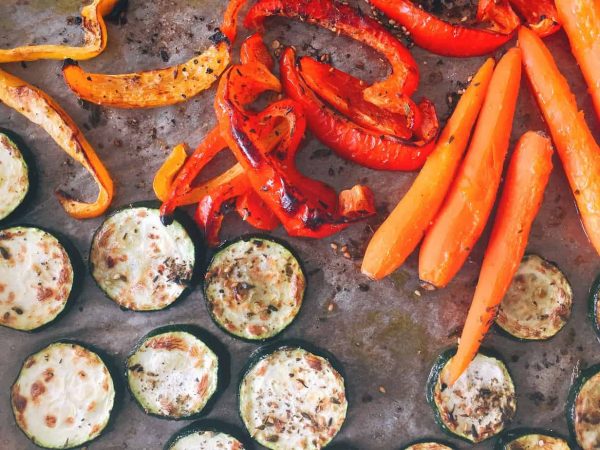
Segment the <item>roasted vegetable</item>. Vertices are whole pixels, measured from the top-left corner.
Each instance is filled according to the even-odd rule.
[[[0,49],[0,63],[16,62],[21,61],[30,61],[44,59],[51,59],[62,60],[66,58],[70,58],[74,60],[80,60],[91,59],[103,52],[107,43],[107,31],[103,16],[110,14],[124,0],[94,0],[92,3],[82,8],[81,12],[82,26],[84,33],[84,45],[81,47],[75,47],[64,45],[32,45],[19,47],[11,49]]]
[[[445,56],[464,57],[484,55],[492,52],[506,43],[513,37],[513,33],[501,33],[490,30],[473,28],[461,25],[457,25],[446,22],[436,17],[418,6],[411,0],[370,0],[371,4],[404,27],[414,42],[419,46],[434,53]]]
[[[515,31],[521,23],[521,19],[519,15],[523,17],[525,24],[539,35],[543,37],[552,34],[560,29],[557,11],[553,0],[480,0],[478,3],[477,18],[479,21],[491,23],[494,29],[502,33],[511,33]],[[516,8],[517,12],[512,9]]]
[[[584,227],[588,237],[598,253],[600,254],[600,147],[594,138],[583,116],[579,110],[576,101],[567,81],[560,72],[551,54],[540,38],[527,28],[521,27],[519,31],[519,46],[522,50],[524,68],[541,111],[546,121],[575,198]]]
[[[457,352],[451,363],[448,376],[444,381],[452,386],[470,364],[495,318],[498,308],[510,285],[523,257],[527,244],[531,227],[541,205],[552,168],[553,149],[550,140],[545,136],[532,132],[526,132],[518,142],[510,162],[491,235],[482,264],[481,270],[473,298],[461,336]]]
[[[202,420],[193,423],[176,432],[168,441],[165,445],[163,450],[211,450],[215,449],[224,450],[242,450],[251,449],[250,444],[247,443],[247,439],[237,428],[225,423],[214,420]]]
[[[422,244],[419,256],[419,276],[421,280],[437,287],[445,287],[463,265],[484,229],[493,206],[500,181],[508,148],[521,77],[521,51],[515,48],[508,51],[499,62],[494,70],[468,151],[442,207],[439,211]]]
[[[28,150],[25,146],[21,138],[13,133],[6,130],[0,129],[0,223],[23,209],[29,198],[31,197],[32,189],[35,183],[35,170],[31,167],[33,160]]]
[[[500,436],[494,447],[495,450],[570,450],[572,448],[566,440],[556,433],[548,430],[538,429],[523,428],[514,430],[507,431]]]
[[[0,69],[0,101],[9,107],[20,113],[32,122],[42,127],[64,151],[87,170],[98,185],[99,191],[95,202],[91,203],[82,202],[74,199],[64,191],[58,190],[56,195],[66,212],[73,217],[79,219],[84,219],[96,217],[104,213],[111,203],[114,193],[113,181],[101,161],[74,122],[60,106],[49,96],[37,88]]]
[[[571,435],[580,447],[584,450],[596,450],[600,441],[600,427],[597,418],[600,413],[600,364],[597,364],[584,370],[574,381],[570,389],[567,400],[566,411],[567,421]]]
[[[435,148],[409,190],[376,232],[369,243],[362,264],[362,273],[373,279],[381,279],[400,267],[422,239],[439,209],[442,205],[468,143],[472,129],[483,103],[494,68],[494,60],[488,59],[473,78],[448,121],[439,139]]]

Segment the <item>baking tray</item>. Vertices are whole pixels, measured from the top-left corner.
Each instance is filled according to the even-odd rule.
[[[404,443],[423,437],[443,438],[425,401],[425,379],[439,351],[455,343],[474,290],[487,235],[482,238],[465,266],[448,288],[432,293],[419,288],[414,254],[400,270],[381,282],[371,282],[359,274],[360,257],[372,230],[408,189],[415,174],[370,171],[339,159],[309,135],[298,159],[302,170],[342,190],[362,181],[373,189],[380,212],[379,217],[353,226],[332,238],[316,241],[286,238],[300,253],[310,278],[305,303],[297,321],[281,337],[301,338],[331,351],[344,365],[350,406],[345,427],[333,443],[344,449],[397,449]],[[573,314],[566,328],[555,338],[545,343],[516,343],[492,330],[485,343],[503,353],[515,378],[518,396],[518,411],[513,426],[547,427],[566,434],[564,407],[568,387],[576,369],[600,361],[600,346],[586,317],[586,295],[595,274],[600,270],[600,261],[584,233],[564,174],[557,159],[544,203],[532,231],[528,249],[556,262],[571,280],[575,296]],[[25,356],[56,338],[73,337],[101,347],[120,365],[138,338],[157,326],[175,323],[195,323],[216,336],[230,352],[232,380],[208,416],[242,426],[236,407],[236,388],[239,372],[256,345],[236,340],[220,331],[209,318],[200,290],[166,311],[151,313],[125,312],[106,299],[87,274],[81,294],[67,314],[55,324],[38,333],[26,334],[1,327],[0,337],[0,449],[35,449],[16,426],[10,409],[9,389]],[[214,124],[213,89],[179,106],[131,111],[83,106],[63,83],[58,60],[6,65],[5,69],[46,90],[70,113],[113,174],[118,190],[113,206],[154,198],[151,188],[153,175],[173,146],[183,140],[195,146]],[[181,62],[208,45],[208,38],[220,21],[226,2],[213,0],[131,0],[125,23],[108,25],[110,42],[104,54],[81,65],[92,71],[117,73],[159,67]],[[44,131],[0,104],[0,126],[19,132],[34,152],[39,174],[39,185],[32,203],[20,221],[57,229],[72,239],[86,261],[91,235],[102,219],[83,221],[72,220],[63,212],[53,194],[58,186],[91,199],[95,193],[92,180],[59,149]],[[0,5],[0,48],[28,42],[80,42],[81,36],[76,20],[81,4],[79,0],[1,0]],[[370,81],[386,74],[386,66],[375,53],[347,39],[308,25],[275,19],[265,39],[295,45],[301,54],[329,55],[336,66]],[[159,449],[173,433],[187,424],[146,416],[125,392],[117,418],[105,434],[88,448],[97,449]],[[484,58],[459,59],[443,58],[412,48],[421,70],[420,94],[434,100],[442,119],[449,114],[449,99],[481,64]],[[596,137],[600,139],[600,126],[592,111],[591,101],[562,31],[546,40],[573,89]],[[545,129],[531,94],[523,81],[511,143],[528,129]],[[225,221],[223,237],[233,237],[249,230],[233,215]],[[233,159],[225,154],[210,170],[215,173],[230,165]],[[347,245],[351,259],[332,249],[331,244]],[[362,1],[355,4],[367,13],[371,8]],[[491,448],[490,442],[473,448]],[[273,234],[284,237],[281,229]]]

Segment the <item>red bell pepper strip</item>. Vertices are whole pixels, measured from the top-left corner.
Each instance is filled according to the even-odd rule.
[[[528,27],[542,37],[552,34],[560,29],[560,24],[558,20],[558,13],[553,0],[480,0],[478,4],[477,19],[480,21],[485,21],[490,22],[495,30],[501,33],[512,33],[521,23],[520,15],[525,21]]]
[[[392,109],[402,97],[412,95],[417,88],[419,80],[418,67],[410,52],[387,30],[373,19],[352,7],[334,0],[259,0],[250,10],[244,21],[247,28],[261,27],[265,18],[271,16],[280,16],[303,21],[343,34],[365,44],[385,56],[392,68],[392,73],[388,78],[376,83],[364,90],[365,100],[394,112],[404,112]]]
[[[420,126],[421,118],[420,112],[412,100],[405,98],[405,114],[396,114],[366,101],[363,96],[364,90],[369,87],[363,81],[333,67],[327,64],[321,63],[309,57],[304,57],[299,60],[301,74],[307,85],[320,97],[341,113],[356,123],[374,132],[392,135],[406,139],[411,139],[414,128]]]
[[[494,51],[506,43],[513,37],[513,33],[503,34],[484,29],[478,29],[449,23],[438,18],[419,7],[410,0],[371,0],[371,4],[405,27],[413,41],[419,46],[434,53],[445,56],[462,57],[481,56]]]
[[[238,94],[245,89],[250,80],[264,76],[259,64],[246,64],[230,68],[220,82],[215,102],[215,106],[222,134],[245,171],[251,186],[272,210],[290,235],[317,238],[326,237],[339,231],[347,226],[346,220],[337,212],[338,204],[335,192],[327,185],[304,176],[295,167],[294,158],[303,137],[306,125],[305,117],[299,105],[291,100],[283,100],[270,105],[262,113],[255,115],[244,109],[246,105]],[[253,131],[281,118],[289,122],[289,132],[285,135],[277,148],[268,153]]]
[[[477,11],[477,21],[488,23],[491,30],[504,34],[509,34],[514,31],[517,27],[521,25],[521,20],[510,5],[509,0],[479,0]]]
[[[303,107],[310,128],[317,138],[343,158],[373,169],[386,170],[417,170],[422,166],[435,145],[434,139],[437,133],[438,125],[436,116],[430,112],[434,111],[433,105],[422,105],[421,110],[426,112],[423,129],[430,130],[424,142],[416,143],[367,130],[329,108],[314,94],[301,77],[295,61],[295,51],[289,47],[283,52],[281,61],[280,70],[284,90],[288,96],[298,102]]]
[[[252,226],[257,229],[270,231],[276,229],[280,224],[279,219],[248,183],[249,188],[245,193],[236,200],[236,210],[242,219],[247,222]]]
[[[269,70],[273,70],[274,66],[274,61],[265,44],[264,43],[262,33],[254,33],[243,42],[240,51],[240,59],[243,65],[253,62],[259,62],[265,65]]]
[[[237,34],[238,16],[240,11],[243,7],[246,4],[247,0],[230,0],[226,9],[221,27],[220,28],[221,32],[226,36],[232,46],[235,41]]]

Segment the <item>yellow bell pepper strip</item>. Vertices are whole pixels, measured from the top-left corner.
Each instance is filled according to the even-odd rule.
[[[184,102],[210,87],[230,63],[230,53],[228,40],[221,32],[217,32],[213,37],[214,44],[202,53],[179,65],[165,68],[134,73],[113,75],[92,73],[85,72],[74,60],[66,60],[63,66],[63,76],[67,85],[79,98],[99,105],[126,109],[149,108],[171,105]]]
[[[153,190],[157,198],[163,203],[168,197],[172,185],[175,178],[187,159],[187,146],[184,142],[175,146],[170,154],[154,176],[153,183]]]
[[[81,13],[82,23],[82,27],[84,31],[84,45],[80,47],[54,44],[46,45],[31,45],[8,49],[0,49],[0,63],[4,63],[24,61],[30,61],[46,59],[62,60],[66,58],[70,58],[74,60],[84,60],[94,58],[104,51],[108,40],[106,25],[103,17],[111,13],[122,0],[94,0],[92,3],[82,8]]]
[[[96,200],[92,203],[87,203],[74,199],[66,193],[60,190],[56,190],[56,196],[67,213],[76,219],[84,219],[97,217],[104,213],[111,203],[114,193],[113,182],[108,172],[95,152],[75,123],[61,107],[50,97],[42,91],[20,79],[0,69],[0,101],[21,114],[34,123],[42,127],[66,153],[83,166],[90,174],[98,185],[99,191]]]

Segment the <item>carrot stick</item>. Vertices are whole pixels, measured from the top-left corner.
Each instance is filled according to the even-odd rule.
[[[484,229],[495,200],[509,143],[516,102],[520,85],[521,67],[521,51],[514,47],[506,53],[497,65],[492,76],[472,140],[464,160],[451,187],[445,202],[425,238],[421,247],[419,261],[419,275],[422,280],[436,287],[444,287],[461,268]]]
[[[494,68],[494,60],[490,58],[481,67],[462,96],[441,135],[436,146],[409,190],[371,239],[366,251],[362,266],[362,272],[373,279],[381,279],[400,267],[416,247],[442,204],[468,143],[472,128],[483,103]]]
[[[596,0],[556,0],[555,2],[558,12],[558,17],[566,32],[571,45],[571,50],[578,62],[589,87],[590,94],[593,100],[597,116],[600,118],[600,3]]]
[[[600,255],[600,148],[594,139],[582,113],[579,112],[576,101],[565,78],[561,75],[552,56],[539,37],[526,28],[521,27],[518,34],[519,44],[523,52],[523,63],[539,106],[548,126],[576,200],[584,227],[591,242]]]
[[[450,364],[447,382],[451,385],[458,379],[478,352],[480,345],[496,315],[497,309],[508,289],[523,257],[532,223],[539,210],[552,168],[552,145],[549,139],[540,133],[528,132],[520,138],[510,163],[494,226],[482,265],[481,272],[457,351]]]

